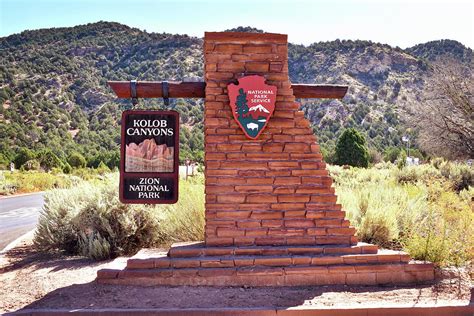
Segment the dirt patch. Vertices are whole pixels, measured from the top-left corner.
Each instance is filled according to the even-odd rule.
[[[453,305],[467,305],[473,298],[472,284],[468,269],[445,269],[437,271],[437,278],[435,283],[409,287],[335,286],[254,288],[246,287],[197,287],[175,286],[145,287],[104,285],[95,283],[96,272],[111,262],[97,262],[78,257],[57,256],[35,252],[30,239],[24,241],[0,258],[0,312],[14,311],[26,308],[31,309],[50,308],[169,308],[270,307],[292,307],[296,306],[319,307],[334,307],[398,306]],[[123,263],[127,258],[122,258]]]

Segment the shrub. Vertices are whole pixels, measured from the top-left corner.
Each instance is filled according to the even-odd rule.
[[[388,162],[394,163],[397,159],[399,155],[400,151],[400,149],[396,147],[390,147],[386,149],[384,155],[384,159],[387,163]]]
[[[84,157],[84,156],[77,152],[74,152],[70,154],[67,160],[67,161],[71,167],[76,168],[82,168],[86,167],[86,160]]]
[[[69,190],[54,190],[45,195],[45,204],[41,213],[34,241],[36,246],[43,251],[58,251],[86,256],[97,260],[132,254],[142,248],[166,244],[177,241],[202,240],[204,236],[204,203],[203,176],[195,177],[180,183],[180,198],[178,203],[174,205],[143,205],[121,204],[118,199],[118,178],[116,174],[106,176],[102,182],[86,182]]]
[[[22,167],[25,162],[32,160],[36,158],[36,156],[34,152],[27,148],[23,148],[23,147],[19,149],[17,154],[15,155],[14,162],[16,168],[19,169]]]
[[[369,157],[365,139],[363,135],[353,128],[350,128],[345,130],[339,138],[336,145],[335,156],[335,163],[341,165],[347,165],[361,167],[368,167]]]
[[[38,160],[34,159],[31,160],[27,161],[22,165],[23,166],[19,169],[22,170],[28,171],[35,170],[40,170],[40,164]]]
[[[61,168],[62,170],[63,164],[63,163],[56,154],[54,154],[51,150],[47,149],[38,153],[37,159],[39,160],[41,167],[48,171],[54,168]]]
[[[130,254],[142,247],[148,247],[154,245],[159,239],[159,213],[155,207],[136,205],[123,204],[118,201],[117,181],[109,177],[100,184],[85,183],[69,190],[55,190],[46,194],[44,207],[41,213],[34,242],[38,249],[45,251],[58,250],[70,254],[81,254],[96,259],[105,259],[124,254]]]

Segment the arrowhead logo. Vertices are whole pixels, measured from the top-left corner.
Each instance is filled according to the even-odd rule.
[[[238,85],[232,84],[228,84],[228,94],[232,111],[234,118],[245,134],[250,139],[257,139],[266,126],[275,108],[276,96],[278,87],[265,84],[265,79],[263,76],[253,75],[243,77],[238,80]]]

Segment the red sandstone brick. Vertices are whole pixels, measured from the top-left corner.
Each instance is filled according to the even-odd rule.
[[[355,228],[351,227],[347,228],[328,228],[327,231],[329,235],[351,235],[355,234]]]
[[[244,53],[272,53],[272,46],[270,45],[257,45],[247,44],[243,46],[243,49]]]
[[[221,195],[217,196],[217,202],[220,203],[242,203],[245,201],[246,195],[240,194],[227,194],[225,195]]]
[[[276,142],[293,142],[294,140],[294,136],[290,135],[273,135],[273,141]],[[281,146],[281,151],[283,151],[283,144],[277,144]],[[272,145],[276,145],[275,143]]]
[[[270,126],[274,128],[278,127],[279,128],[284,128],[286,133],[286,131],[287,128],[291,128],[295,126],[295,122],[294,119],[283,118],[279,118],[275,117],[270,120],[269,125]]]
[[[270,193],[273,191],[273,187],[268,185],[247,185],[243,186],[237,185],[239,186],[235,186],[235,191],[240,192],[253,192]]]
[[[325,217],[325,212],[323,211],[315,211],[309,210],[311,211],[306,211],[306,218],[316,219],[320,219]]]
[[[301,182],[301,178],[299,177],[277,177],[279,178],[275,178],[274,183],[276,185],[291,185],[300,184]]]
[[[236,222],[232,220],[207,220],[206,223],[206,227],[210,226],[221,227],[234,227],[236,226]]]
[[[245,235],[245,231],[243,230],[238,230],[234,228],[217,228],[217,236],[220,237],[234,237],[243,236]]]
[[[338,257],[334,256],[323,256],[321,257],[313,257],[311,261],[311,264],[314,265],[328,265],[343,264],[343,258],[339,256]]]
[[[255,211],[251,214],[250,218],[255,219],[260,219],[264,220],[269,219],[278,219],[283,218],[283,213],[278,211]],[[262,221],[262,226],[266,227],[266,221]]]
[[[247,153],[246,156],[247,160],[251,161],[256,160],[264,160],[268,161],[275,160],[288,160],[289,158],[289,154],[287,153]]]
[[[317,219],[315,220],[317,228],[318,227],[340,227],[341,225],[341,220],[339,219]]]
[[[314,220],[308,219],[285,219],[284,222],[285,227],[298,227],[296,228],[303,227],[314,227]]]
[[[285,152],[301,152],[301,153],[310,151],[309,150],[309,145],[302,143],[286,143],[284,149]]]
[[[247,198],[247,202],[254,203],[277,203],[277,197],[273,195],[267,194],[257,194],[255,195],[249,195]]]
[[[299,210],[295,211],[284,211],[284,218],[296,218],[294,217],[300,218],[304,218],[305,216],[306,211],[304,210]]]
[[[276,194],[291,194],[295,192],[295,189],[291,187],[277,187],[276,189],[275,187],[273,193]]]
[[[311,202],[328,203],[336,203],[337,201],[337,196],[336,196],[332,194],[330,195],[315,195],[311,196]]]
[[[283,145],[281,144],[277,144],[274,143],[270,144],[263,144],[262,148],[263,150],[263,152],[282,152],[283,150]]]
[[[304,210],[305,208],[305,204],[303,203],[279,203],[277,204],[271,204],[271,208],[274,210],[281,210],[285,211],[290,210]]]
[[[329,236],[331,237],[324,236],[326,237],[318,237],[316,240],[316,244],[321,245],[340,244],[344,244],[348,245],[351,244],[350,240],[352,239],[351,238],[347,236]]]
[[[245,154],[240,152],[235,152],[237,153],[227,153],[226,156],[227,160],[245,160]]]
[[[255,242],[255,238],[253,237],[235,237],[233,240],[234,245],[240,246],[244,246],[253,245]]]
[[[222,185],[229,185],[244,184],[246,183],[245,179],[241,178],[230,177],[226,178],[222,177],[223,178],[217,178],[215,182],[215,184]],[[208,184],[206,181],[206,185]],[[208,179],[209,181],[209,178]]]
[[[249,220],[251,221],[239,221],[237,222],[237,226],[240,228],[256,228],[261,227],[261,222],[259,221],[253,221]]]
[[[262,210],[266,210],[270,209],[270,204],[260,203],[244,203],[246,204],[241,204],[237,205],[238,209],[241,210],[247,210],[251,211]]]
[[[292,257],[292,264],[297,265],[309,265],[311,262],[311,257],[305,256],[296,256]]]
[[[275,229],[276,228],[271,228],[268,233],[269,236],[276,236],[280,237],[282,236],[287,237],[292,236],[302,236],[305,234],[305,230],[304,229],[294,228],[287,228],[283,229],[279,228]]]
[[[219,118],[206,118],[205,120],[205,124],[210,127],[213,126],[220,126],[220,127],[224,126],[228,126],[229,124],[229,119]]]
[[[246,184],[252,185],[269,184],[273,184],[273,178],[265,178],[259,177],[261,178],[246,178]]]
[[[242,52],[242,48],[243,48],[241,44],[216,44],[214,48],[215,53],[216,52],[225,53],[238,53]]]
[[[219,210],[216,214],[217,218],[231,218],[240,219],[249,218],[251,213],[250,211],[241,211],[223,212],[219,212]]]
[[[270,65],[270,72],[281,72],[283,69],[283,63],[277,62],[271,62]]]
[[[234,265],[237,266],[250,266],[254,265],[254,259],[246,258],[235,258],[234,261]]]
[[[245,236],[255,237],[258,236],[263,236],[267,235],[268,230],[265,228],[261,228],[263,229],[246,229],[245,232]]]
[[[276,161],[274,162],[272,161],[268,163],[269,168],[273,170],[285,170],[289,168],[297,168],[299,167],[299,163],[294,161]]]
[[[233,238],[212,237],[208,237],[205,239],[207,247],[208,246],[225,246],[232,245],[234,240]]]
[[[328,174],[327,170],[308,169],[305,169],[301,170],[292,170],[292,175],[295,176],[327,176]]]
[[[273,177],[284,176],[290,176],[291,172],[292,171],[286,170],[271,170],[273,171],[269,171],[265,172],[265,176]]]
[[[328,233],[326,233],[326,228],[308,228],[307,231],[308,235],[317,236],[324,236]]]
[[[203,248],[203,255],[206,256],[228,256],[233,255],[233,248],[217,248],[205,247],[207,248]]]
[[[271,257],[267,258],[263,257],[264,258],[255,258],[254,263],[255,265],[274,266],[288,266],[292,264],[292,259],[288,257],[287,258],[281,257],[277,257],[273,258]]]
[[[278,197],[278,201],[283,203],[292,202],[298,203],[298,202],[302,203],[309,202],[310,198],[310,196],[304,195],[279,195]]]
[[[206,76],[205,74],[206,79],[211,80],[217,80],[232,79],[234,75],[232,72],[206,72]],[[220,93],[223,93],[222,89],[221,90],[222,92]],[[216,88],[212,88],[210,89],[214,89]],[[206,91],[207,93],[207,90]]]
[[[346,284],[349,285],[376,285],[377,283],[376,277],[376,273],[360,273],[352,274],[354,273],[350,273],[346,275]]]
[[[248,72],[268,72],[269,70],[269,63],[267,62],[254,62],[250,61],[252,62],[246,62],[245,65],[245,70]]]
[[[285,243],[285,238],[281,238],[272,237],[268,238],[256,238],[255,241],[256,245],[266,246],[275,246],[284,245]]]
[[[207,185],[205,189],[205,193],[207,194],[224,193],[231,193],[234,191],[234,187],[232,186],[219,186]]]
[[[190,268],[199,267],[200,265],[200,260],[198,259],[173,259],[171,262],[172,267],[175,268]]]
[[[262,223],[262,227],[282,227],[283,225],[283,221],[281,220],[263,220]]]
[[[225,61],[227,62],[219,63],[217,66],[218,71],[223,71],[240,72],[245,70],[245,63],[243,62],[237,62]]]
[[[244,162],[222,161],[221,164],[221,168],[226,169],[243,169],[262,170],[267,170],[268,168],[267,162]]]

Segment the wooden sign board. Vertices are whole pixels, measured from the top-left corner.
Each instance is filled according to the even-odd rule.
[[[179,113],[174,111],[129,110],[122,113],[122,121],[120,175],[120,201],[124,203],[147,204],[172,204],[178,201],[179,155]]]

